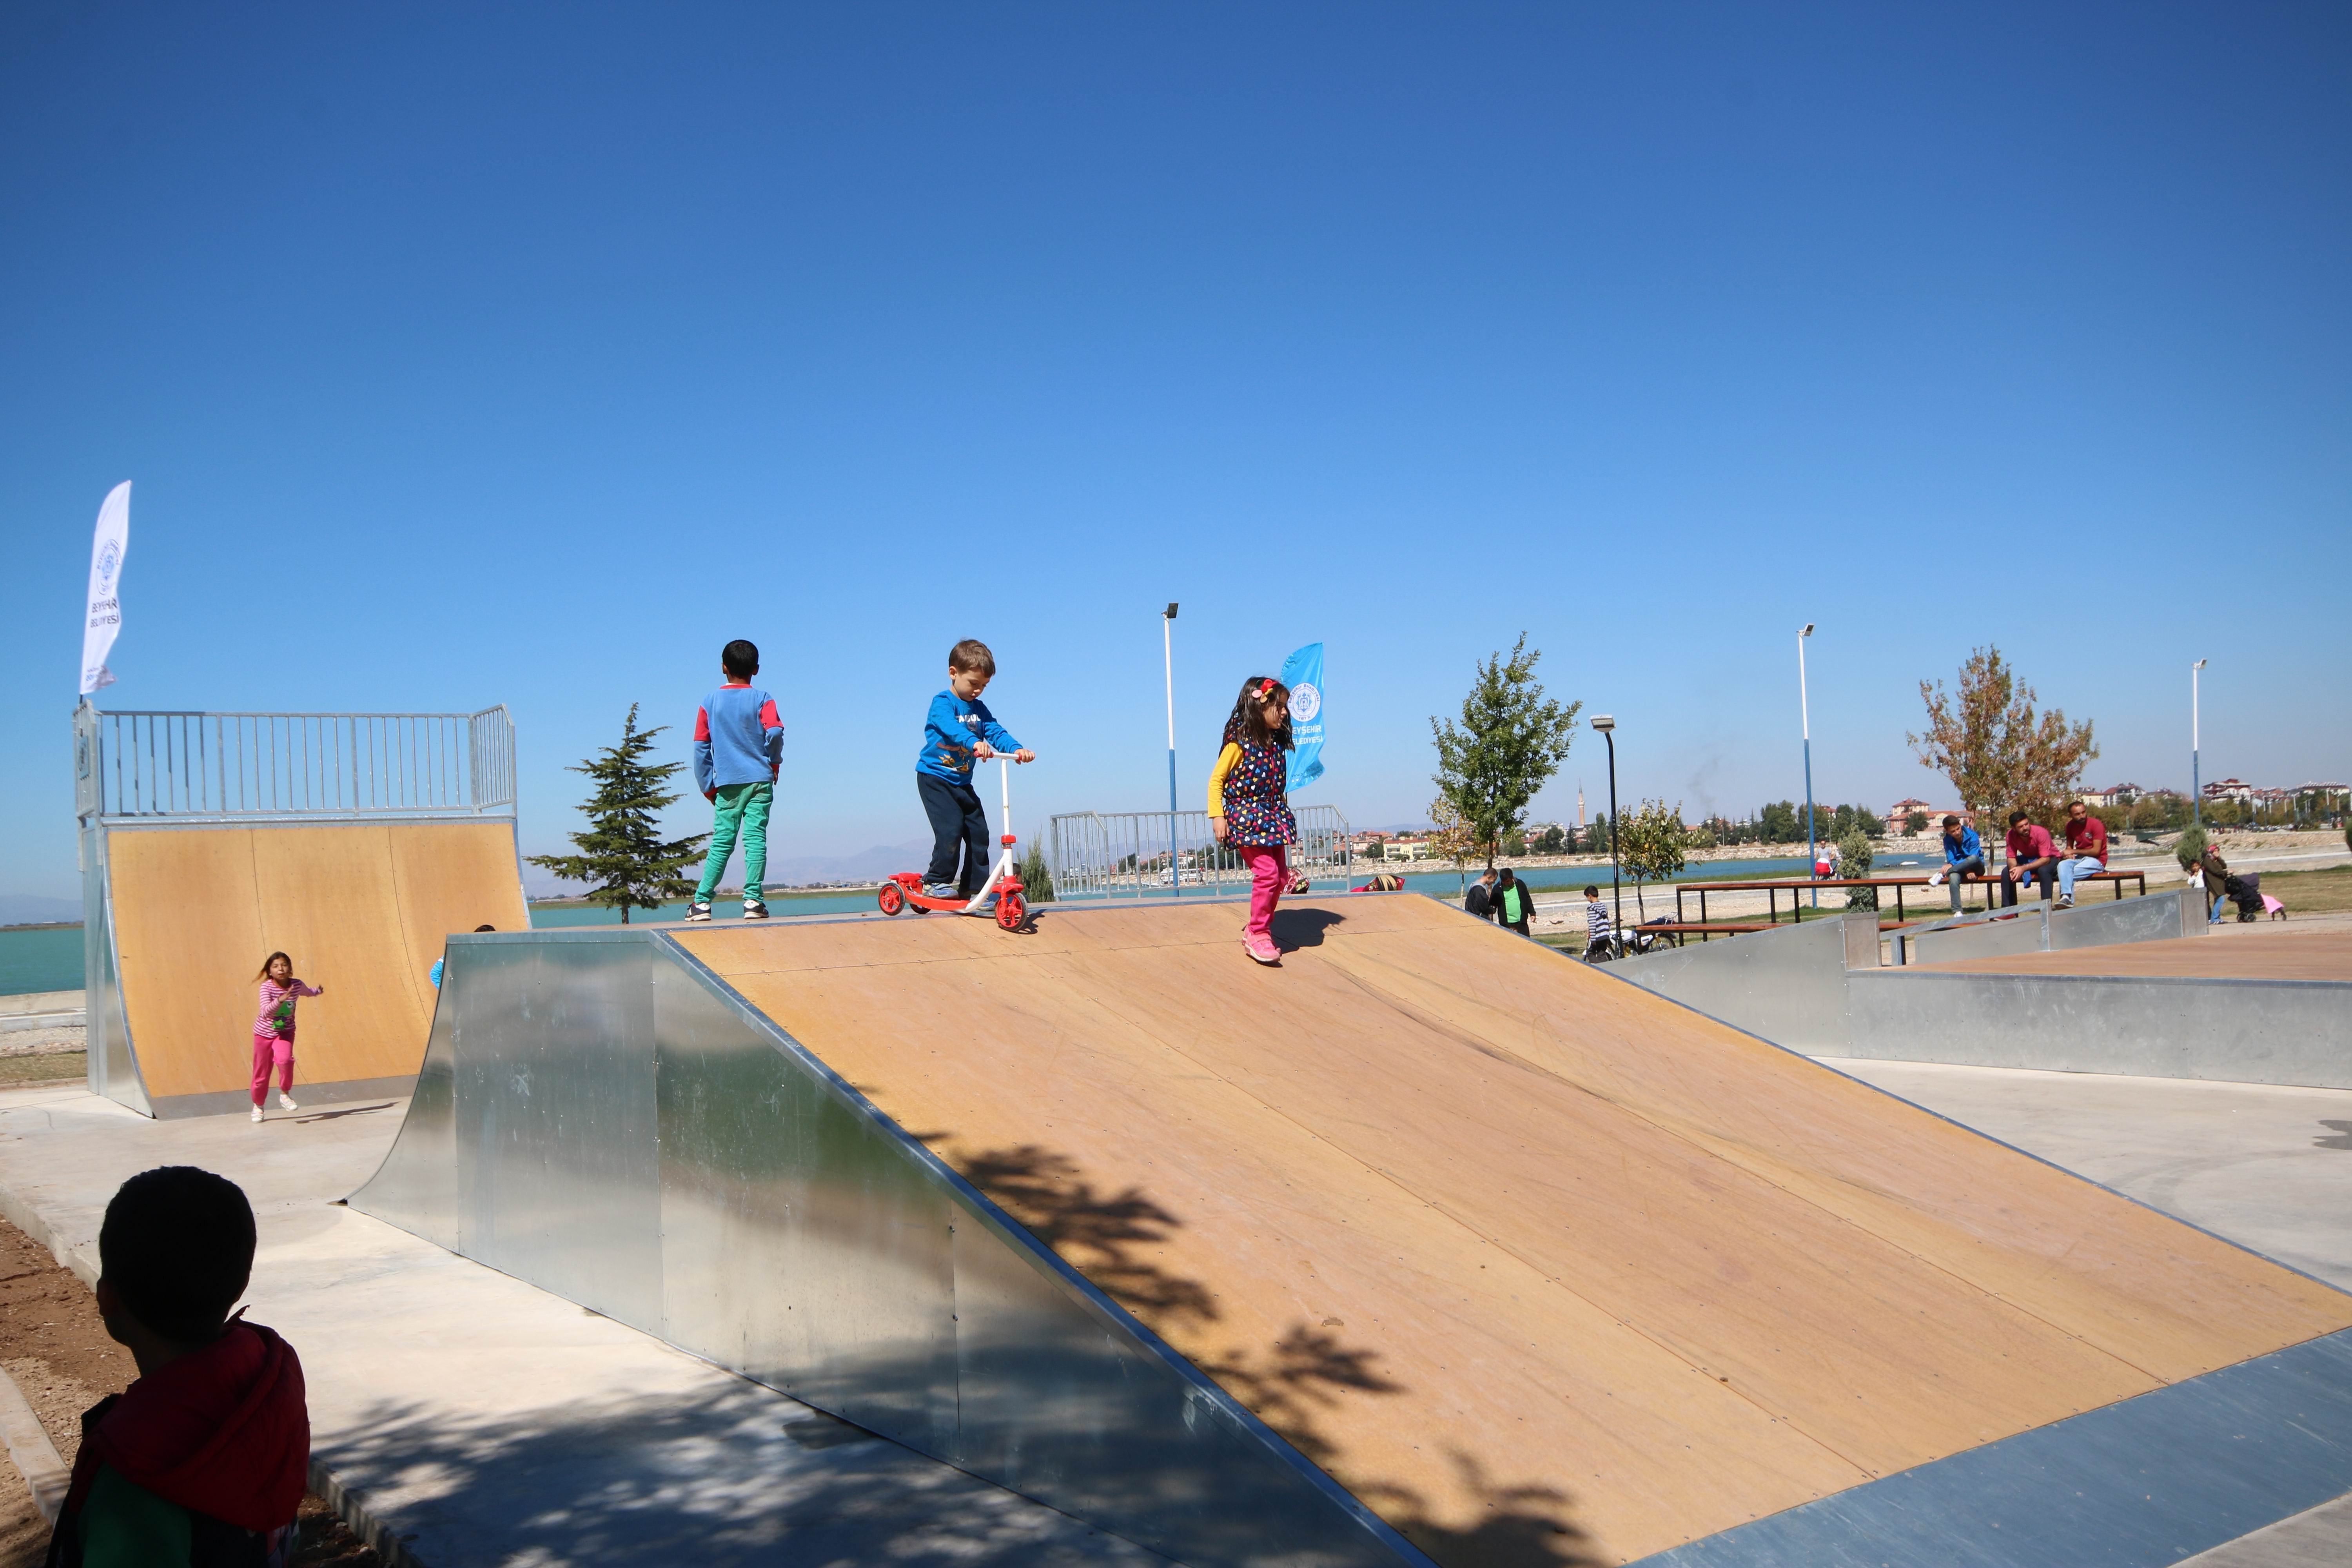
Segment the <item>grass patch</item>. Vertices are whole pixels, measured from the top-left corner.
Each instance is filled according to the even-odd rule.
[[[86,1052],[73,1051],[5,1058],[0,1058],[0,1088],[17,1088],[47,1083],[81,1080],[87,1077]]]

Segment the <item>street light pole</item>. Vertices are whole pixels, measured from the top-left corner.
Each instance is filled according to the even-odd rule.
[[[2200,686],[2200,672],[2209,660],[2201,658],[2192,664],[2192,807],[2193,822],[2201,827],[2201,808]]]
[[[1814,629],[1814,623],[1807,623],[1798,635],[1801,686],[1801,719],[1802,723],[1808,854],[1807,860],[1809,879],[1816,877],[1819,861],[1815,843],[1815,822],[1810,768],[1810,724],[1805,661],[1805,645]],[[1811,890],[1811,904],[1818,910],[1818,887]]]
[[[1163,613],[1163,651],[1166,689],[1170,814],[1171,896],[1181,897],[1181,868],[1178,858],[1178,800],[1172,698],[1172,624],[1178,614],[1178,603],[1170,601]]]
[[[1619,867],[1619,826],[1614,773],[1613,737],[1614,721],[1612,715],[1597,715],[1592,721],[1593,729],[1603,734],[1609,754],[1610,842],[1612,868],[1612,924],[1622,933],[1622,893]]]

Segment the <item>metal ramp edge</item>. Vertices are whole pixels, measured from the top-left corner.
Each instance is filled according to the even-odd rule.
[[[1186,1563],[1251,1568],[1430,1567],[1420,1551],[990,1200],[663,931],[575,928],[450,938],[447,967],[412,1108],[382,1167],[350,1200],[352,1206],[953,1466]]]

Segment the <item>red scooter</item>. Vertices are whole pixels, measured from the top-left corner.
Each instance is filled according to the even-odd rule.
[[[1028,921],[1028,911],[1013,854],[1016,837],[1008,831],[1000,836],[1001,852],[982,890],[969,900],[934,898],[924,892],[924,878],[914,872],[896,873],[877,889],[877,903],[882,914],[894,917],[910,907],[926,911],[987,916],[992,895],[995,922],[1009,932],[1022,930]],[[1012,757],[999,753],[1003,763],[1001,821],[1010,827],[1009,777]]]

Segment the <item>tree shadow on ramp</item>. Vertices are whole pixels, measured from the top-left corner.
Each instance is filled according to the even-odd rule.
[[[1496,1482],[1472,1455],[1447,1449],[1458,1496],[1472,1499],[1472,1518],[1456,1503],[1443,1508],[1422,1489],[1368,1474],[1347,1459],[1346,1424],[1362,1417],[1361,1400],[1398,1397],[1411,1392],[1381,1371],[1378,1349],[1347,1342],[1336,1317],[1318,1324],[1297,1320],[1264,1345],[1233,1345],[1192,1359],[1194,1364],[1310,1460],[1322,1467],[1444,1568],[1568,1568],[1597,1561],[1584,1552],[1585,1533],[1571,1521],[1571,1496],[1555,1486]],[[1222,1320],[1213,1283],[1176,1274],[1158,1261],[1165,1242],[1184,1222],[1139,1186],[1101,1187],[1067,1154],[1033,1142],[960,1155],[951,1133],[917,1134],[1055,1253],[1171,1345],[1197,1344],[1221,1337],[1202,1331]],[[1324,916],[1315,935],[1342,917],[1302,910],[1301,916]]]
[[[1304,908],[1290,910],[1276,910],[1271,920],[1270,933],[1278,946],[1286,951],[1321,946],[1327,931],[1345,922],[1347,917],[1339,911],[1318,908]]]

